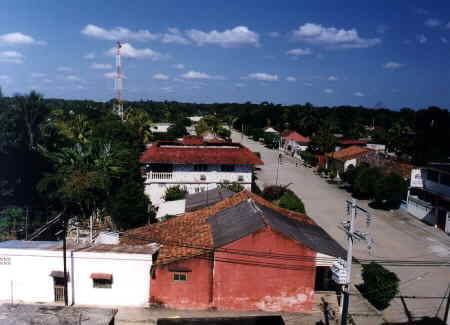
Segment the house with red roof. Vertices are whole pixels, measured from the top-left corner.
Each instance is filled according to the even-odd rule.
[[[161,246],[154,258],[151,273],[150,288],[150,303],[170,308],[188,309],[251,310],[299,312],[311,311],[320,291],[335,289],[331,277],[330,266],[339,258],[343,258],[346,254],[344,249],[307,215],[283,209],[248,191],[242,191],[209,206],[171,218],[166,221],[130,230],[124,233],[120,240],[121,244],[136,245],[154,242]]]
[[[326,156],[327,158],[326,167],[337,172],[337,176],[339,177],[351,166],[356,167],[362,158],[372,152],[372,150],[367,148],[356,145],[353,145],[336,151],[331,153],[327,153]]]
[[[283,132],[281,139],[281,146],[283,151],[292,155],[298,154],[298,152],[307,150],[308,146],[310,142],[310,138],[302,135],[294,131],[285,131],[287,132]]]
[[[262,161],[257,155],[241,144],[237,143],[204,140],[200,137],[187,137],[179,141],[160,141],[150,144],[140,157],[140,162],[143,166],[143,171],[145,179],[145,192],[150,199],[153,205],[158,206],[162,203],[165,192],[169,187],[180,186],[186,189],[188,193],[196,193],[212,189],[223,183],[230,182],[236,182],[240,184],[246,189],[251,190],[253,170],[256,165],[263,165]]]

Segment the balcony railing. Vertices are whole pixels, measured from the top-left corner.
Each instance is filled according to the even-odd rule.
[[[153,180],[171,180],[173,176],[173,173],[171,172],[150,172],[148,175],[148,179]]]

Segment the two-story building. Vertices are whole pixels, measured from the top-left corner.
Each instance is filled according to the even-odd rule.
[[[411,172],[411,182],[407,197],[406,208],[410,214],[427,223],[433,225],[442,230],[450,234],[450,164],[446,163],[433,163],[419,169],[413,169]]]
[[[141,156],[140,161],[144,166],[145,192],[150,199],[153,205],[158,206],[162,203],[165,192],[169,187],[182,186],[190,193],[197,193],[215,188],[219,184],[230,182],[236,182],[240,184],[246,189],[251,190],[254,166],[263,164],[262,160],[254,153],[240,144],[225,142],[211,142],[203,141],[161,141],[151,144]]]

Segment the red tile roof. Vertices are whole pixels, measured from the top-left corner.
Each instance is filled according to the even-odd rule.
[[[223,164],[246,165],[263,165],[262,160],[254,153],[247,148],[239,144],[234,143],[214,144],[195,145],[189,146],[174,142],[170,143],[161,143],[157,142],[145,150],[140,159],[140,163],[159,163],[182,164]]]
[[[365,145],[369,142],[367,140],[363,140],[349,139],[339,139],[338,142],[341,145]]]
[[[184,136],[182,140],[182,143],[186,145],[200,145],[204,143],[203,137],[201,136]]]
[[[300,143],[308,143],[310,142],[310,138],[308,137],[306,137],[294,131],[284,135],[283,138],[287,140],[291,140]]]
[[[246,200],[251,199],[262,206],[266,207],[283,215],[288,218],[293,219],[303,224],[317,226],[314,221],[305,214],[295,212],[281,208],[250,192],[246,191],[242,191],[211,206],[175,217],[163,222],[145,226],[127,231],[121,235],[120,243],[129,244],[142,244],[150,241],[162,243],[162,245],[159,251],[156,264],[167,264],[178,260],[206,254],[213,248],[213,237],[211,226],[208,222],[208,218],[215,215],[221,211],[232,207],[241,203]]]
[[[335,152],[329,153],[328,152],[327,157],[338,160],[344,160],[342,161],[348,160],[362,156],[370,152],[372,152],[372,150],[367,148],[363,148],[359,146],[354,145],[340,150]]]

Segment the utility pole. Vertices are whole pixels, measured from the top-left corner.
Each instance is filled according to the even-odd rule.
[[[369,242],[369,250],[371,241],[368,233],[364,233],[355,229],[355,223],[358,211],[362,212],[366,217],[366,222],[367,226],[370,226],[371,218],[369,213],[364,209],[358,206],[355,199],[350,200],[352,201],[347,201],[347,215],[350,219],[343,222],[344,229],[347,235],[347,256],[346,263],[340,267],[336,267],[337,270],[345,274],[344,283],[337,283],[343,284],[342,289],[343,293],[341,306],[342,310],[341,317],[341,325],[347,325],[348,319],[349,302],[350,296],[352,261],[352,253],[354,240],[363,240]],[[338,273],[335,278],[339,278]]]
[[[278,142],[278,148],[276,152],[277,152],[277,166],[276,170],[275,185],[278,185],[278,181],[279,171],[282,155],[281,154],[281,137],[279,137]]]

